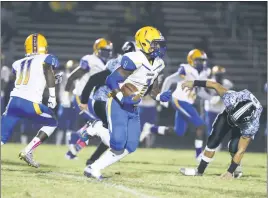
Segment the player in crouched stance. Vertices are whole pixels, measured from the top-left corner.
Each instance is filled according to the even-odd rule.
[[[161,94],[158,87],[158,75],[165,67],[164,62],[162,59],[166,50],[165,39],[157,29],[153,27],[147,26],[139,29],[135,36],[136,45],[139,50],[135,52],[126,53],[122,58],[120,67],[107,77],[106,82],[107,85],[112,91],[106,105],[107,117],[109,127],[110,137],[109,145],[110,149],[104,153],[101,157],[92,164],[87,166],[84,170],[85,177],[94,177],[98,179],[102,179],[101,170],[118,161],[130,153],[134,152],[138,146],[140,134],[140,127],[139,108],[137,105],[148,90],[149,87],[152,86],[151,95],[154,99],[165,102],[170,100],[171,96],[170,90]],[[138,91],[127,95],[123,88],[125,85],[126,89],[135,87]]]
[[[252,93],[246,89],[238,92],[233,91],[229,91],[218,83],[210,81],[200,81],[196,80],[194,81],[188,81],[182,84],[182,88],[191,89],[195,87],[204,87],[208,88],[215,89],[217,93],[222,99],[225,106],[225,110],[218,115],[214,123],[213,122],[212,130],[207,142],[207,145],[203,154],[202,159],[197,169],[191,168],[181,168],[180,172],[184,175],[189,176],[202,176],[207,166],[212,160],[215,153],[215,149],[219,146],[225,135],[230,132],[231,134],[231,139],[229,143],[229,150],[232,156],[232,160],[230,165],[226,173],[222,174],[221,177],[229,179],[234,177],[234,173],[239,165],[249,143],[253,139],[259,128],[259,120],[263,108],[260,103]]]
[[[54,56],[47,53],[47,42],[44,36],[40,34],[32,34],[26,38],[25,45],[26,57],[16,61],[12,64],[13,71],[16,75],[15,87],[14,88],[10,95],[10,99],[5,111],[2,116],[1,121],[1,145],[5,144],[8,140],[12,133],[12,131],[18,121],[24,118],[33,120],[35,122],[43,125],[31,142],[19,153],[19,158],[25,161],[29,165],[38,168],[39,164],[34,161],[32,154],[35,148],[39,146],[44,141],[53,133],[57,126],[57,121],[52,110],[50,108],[55,108],[56,102],[54,68],[58,66],[58,59]],[[42,104],[42,100],[43,92],[46,86],[48,87],[49,91],[48,107]]]

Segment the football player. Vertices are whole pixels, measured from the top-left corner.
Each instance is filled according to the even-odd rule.
[[[20,152],[19,157],[29,165],[37,168],[40,165],[34,161],[32,152],[53,133],[57,126],[57,122],[53,110],[56,105],[55,82],[54,69],[59,66],[58,59],[54,55],[48,54],[47,41],[45,37],[39,33],[35,33],[28,36],[25,41],[25,47],[26,57],[15,61],[12,66],[13,71],[16,75],[15,86],[10,95],[10,99],[5,111],[2,116],[1,121],[1,145],[5,144],[8,140],[12,133],[12,131],[18,121],[24,118],[33,120],[35,122],[43,125],[43,126],[29,144]],[[48,107],[41,103],[45,87],[48,87],[49,92]]]
[[[64,136],[64,132],[66,135],[66,146],[67,144],[68,136],[70,136],[72,131],[76,130],[75,129],[76,114],[75,109],[72,108],[71,103],[71,99],[68,94],[65,94],[65,88],[67,81],[72,69],[74,68],[74,62],[73,60],[69,60],[65,65],[64,71],[62,77],[62,81],[59,87],[59,95],[60,105],[57,112],[58,116],[58,129],[56,133],[56,145],[60,145]]]
[[[239,165],[249,143],[253,139],[259,128],[259,121],[261,114],[263,108],[260,103],[252,93],[246,89],[238,92],[233,91],[229,91],[219,83],[211,81],[202,81],[196,80],[194,81],[187,81],[182,84],[182,89],[192,89],[195,87],[202,87],[212,89],[214,89],[221,98],[225,106],[225,110],[218,115],[214,123],[213,122],[212,130],[208,139],[206,147],[200,163],[197,169],[191,168],[181,168],[181,173],[188,176],[202,176],[207,166],[212,160],[215,154],[215,150],[220,144],[227,133],[231,133],[231,139],[229,143],[229,150],[232,156],[232,161],[226,173],[222,174],[221,178],[226,178],[228,179],[233,178],[233,174],[236,169]]]
[[[211,100],[205,100],[204,108],[205,110],[205,119],[207,127],[207,135],[208,137],[212,129],[212,125],[218,114],[222,112],[224,109],[225,108],[223,103],[220,98],[221,97],[215,94],[217,93],[213,90],[209,89],[207,90],[213,97],[212,96]],[[233,83],[229,80],[224,78],[224,75],[226,71],[224,67],[215,65],[211,71],[212,76],[210,80],[220,83],[221,85],[227,89],[232,89],[233,87]]]
[[[165,66],[164,62],[161,58],[165,55],[166,47],[165,40],[160,31],[155,28],[150,26],[146,26],[138,30],[135,36],[136,45],[139,50],[125,54],[124,55],[121,60],[120,67],[107,77],[106,82],[107,85],[112,91],[107,102],[107,117],[110,136],[109,144],[110,148],[97,160],[92,164],[87,166],[84,170],[84,175],[88,177],[93,177],[98,179],[102,179],[101,170],[102,170],[118,161],[130,153],[134,152],[138,146],[141,129],[140,131],[139,107],[137,106],[141,99],[146,93],[152,84],[152,88],[150,91],[151,96],[156,100],[166,102],[170,100],[172,92],[168,91],[161,94],[158,85],[158,75],[161,73]],[[134,85],[138,91],[128,96],[124,96],[120,89],[123,86],[128,83]]]
[[[105,107],[108,93],[111,91],[105,84],[105,79],[116,69],[120,66],[120,62],[123,55],[119,55],[117,58],[109,60],[106,65],[106,70],[102,71],[91,76],[84,88],[81,95],[81,102],[80,106],[81,110],[86,111],[90,111],[90,113],[96,115],[97,119],[102,121],[104,126],[108,128],[106,113]],[[97,126],[95,122],[94,126],[93,126],[90,121],[78,131],[82,135],[86,135],[86,137],[82,139],[80,138],[77,142],[75,146],[74,145],[75,150],[69,150],[66,154],[66,156],[69,156],[69,159],[74,159],[79,151],[86,146],[87,141],[92,134],[87,135],[87,130],[91,130],[91,126],[92,127]],[[94,153],[87,161],[87,165],[94,162],[108,147],[102,142]],[[130,41],[126,41],[122,47],[123,54],[136,51],[136,48],[134,43]],[[94,92],[93,100],[89,100],[89,96]],[[105,101],[103,102],[97,102],[95,101]],[[100,130],[96,135],[99,135]]]
[[[177,89],[172,93],[173,98],[172,103],[175,110],[176,110],[174,130],[178,136],[183,136],[186,131],[189,122],[193,124],[197,128],[196,131],[195,147],[196,151],[196,157],[198,160],[202,151],[203,141],[203,132],[205,124],[204,122],[193,105],[195,101],[196,97],[196,92],[201,97],[205,99],[211,98],[211,96],[203,90],[197,90],[195,89],[186,91],[181,89],[181,84],[186,80],[203,79],[207,79],[207,75],[208,76],[206,67],[207,57],[206,53],[202,51],[197,49],[193,49],[188,53],[187,60],[188,64],[181,64],[177,72],[167,77],[164,82],[162,88],[162,92],[167,91],[173,83],[177,83]],[[163,105],[167,107],[167,103]]]
[[[73,101],[76,111],[79,115],[81,114],[83,118],[87,121],[90,119],[95,118],[94,115],[87,114],[89,113],[87,112],[83,112],[81,113],[79,106],[81,103],[80,98],[82,91],[86,84],[89,78],[94,74],[101,71],[105,70],[105,65],[108,60],[112,57],[113,44],[109,41],[103,38],[101,38],[96,40],[93,46],[93,54],[89,55],[86,55],[81,58],[79,65],[75,70],[73,70],[68,79],[67,82],[65,89],[65,94],[67,95],[66,99],[71,91],[73,82],[78,79],[78,82],[76,82],[75,88],[73,91],[74,96],[74,101]],[[74,150],[75,150],[74,146],[78,139],[79,139],[79,135],[75,132],[73,132],[70,139],[69,144],[69,149]]]

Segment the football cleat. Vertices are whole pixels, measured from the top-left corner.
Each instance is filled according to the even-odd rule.
[[[76,160],[79,158],[75,155],[70,151],[69,151],[65,154],[65,158],[69,160]]]
[[[22,161],[23,160],[30,166],[37,168],[40,166],[37,162],[35,162],[33,158],[33,154],[31,153],[26,154],[25,152],[21,152],[19,153],[19,157]]]
[[[238,178],[242,177],[243,173],[242,171],[242,167],[243,166],[239,165],[234,172],[233,175],[234,178]]]
[[[95,170],[91,168],[91,165],[88,165],[84,170],[84,175],[89,178],[95,178],[100,181],[104,178],[102,176],[100,170]]]
[[[141,142],[152,132],[150,130],[152,125],[149,123],[145,123],[143,127],[143,129],[140,136],[140,142]]]
[[[188,176],[202,176],[202,174],[198,173],[197,169],[193,168],[181,168],[180,171],[183,175]]]

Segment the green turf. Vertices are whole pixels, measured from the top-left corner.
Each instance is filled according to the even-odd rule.
[[[98,182],[92,179],[88,179],[83,176],[84,163],[89,154],[93,151],[93,147],[88,148],[81,152],[78,160],[73,161],[69,161],[64,158],[66,150],[65,146],[59,147],[48,145],[42,145],[35,151],[35,158],[42,166],[38,169],[27,166],[24,162],[19,160],[17,156],[23,145],[7,144],[2,147],[1,186],[2,198],[78,198],[82,197],[93,198],[122,198],[141,197],[196,198],[239,198],[257,198],[266,197],[266,154],[252,153],[246,153],[243,160],[243,168],[244,174],[243,178],[236,180],[228,181],[219,179],[219,175],[227,170],[229,160],[229,154],[225,152],[217,153],[215,159],[209,167],[204,177],[186,177],[179,174],[179,167],[193,167],[197,165],[193,158],[195,151],[158,149],[139,149],[134,153],[103,171],[104,176],[108,177],[104,182]]]

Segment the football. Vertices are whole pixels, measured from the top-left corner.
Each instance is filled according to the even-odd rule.
[[[130,83],[128,83],[124,84],[121,88],[121,90],[124,96],[136,95],[134,98],[134,100],[139,100],[140,96],[139,94],[138,96],[138,90],[136,86]]]

